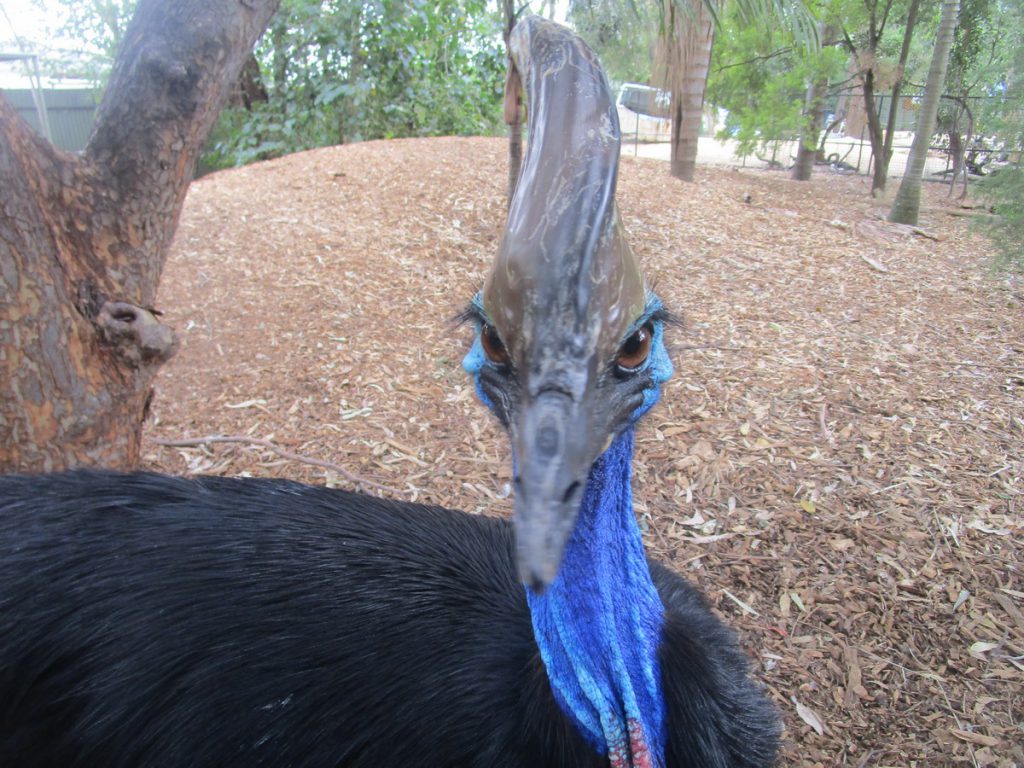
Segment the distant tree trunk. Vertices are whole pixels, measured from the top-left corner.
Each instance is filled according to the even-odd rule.
[[[941,98],[959,10],[959,0],[943,0],[941,17],[925,90],[920,109],[909,159],[902,181],[888,219],[893,222],[913,225],[917,223],[919,213],[922,179],[932,135],[934,131],[939,102]]]
[[[968,170],[966,166],[966,148],[972,143],[974,132],[974,121],[973,114],[964,98],[943,94],[943,98],[949,99],[955,102],[957,106],[953,116],[951,126],[946,129],[949,140],[949,154],[953,161],[952,175],[950,181],[949,196],[953,195],[958,177],[962,177],[962,190],[956,199],[964,199],[968,191]],[[960,131],[960,118],[966,118],[967,124],[966,131],[962,139]]]
[[[874,72],[870,68],[864,75],[862,86],[865,103],[865,110],[868,132],[874,160],[872,187],[872,194],[876,195],[884,190],[887,177],[888,161],[885,155],[884,133],[881,126],[881,121],[876,101]]]
[[[0,186],[5,192],[0,213],[0,391],[0,471],[45,471],[83,464],[130,468],[138,462],[142,423],[151,397],[152,381],[160,365],[176,352],[174,332],[159,321],[154,305],[159,279],[199,152],[254,43],[278,5],[279,0],[141,0],[126,33],[83,156],[61,152],[32,131],[0,96]]]
[[[824,112],[824,99],[828,85],[828,78],[820,75],[810,78],[805,96],[805,112],[806,118],[800,137],[792,178],[799,181],[807,181],[811,179],[816,160],[824,160],[824,149],[826,136],[821,135]],[[832,26],[820,22],[817,31],[820,40],[828,39],[836,33]]]
[[[887,124],[887,130],[883,129],[876,99],[876,65],[882,43],[883,33],[893,5],[893,0],[863,0],[868,16],[867,29],[856,34],[867,38],[863,50],[858,49],[849,30],[842,28],[846,47],[859,64],[867,127],[874,161],[872,185],[872,194],[877,195],[884,191],[887,181],[900,87],[903,77],[920,0],[911,0],[906,21],[896,79],[894,83]]]
[[[811,179],[815,160],[818,154],[818,136],[820,132],[824,109],[823,96],[827,83],[823,80],[810,80],[805,99],[805,110],[807,114],[807,120],[801,135],[797,152],[797,156],[793,171],[792,178],[799,181],[807,181]]]
[[[896,120],[899,109],[899,101],[903,82],[918,11],[920,0],[911,0],[905,25],[900,55],[897,66],[897,74],[891,89],[891,100],[885,132],[882,156],[885,157],[880,189],[884,189],[888,176],[888,169],[893,153],[892,149],[896,127]],[[876,173],[876,183],[878,178]]]
[[[662,44],[668,48],[664,56],[667,68],[666,81],[672,95],[671,110],[671,148],[670,171],[672,175],[686,181],[694,181],[704,97],[710,65],[714,32],[713,19],[703,0],[695,0],[688,12],[681,11],[672,0],[665,0],[665,14],[668,21],[662,34]]]
[[[965,146],[958,127],[952,127],[947,132],[949,146],[948,151],[949,156],[952,160],[951,181],[951,194],[959,175],[965,166],[964,160],[965,150]]]
[[[845,110],[841,109],[833,116],[832,121],[825,127],[821,134],[816,151],[816,160],[826,162],[826,143],[829,135],[836,127],[842,124],[845,119]]]
[[[355,86],[361,81],[367,60],[367,53],[363,46],[360,31],[365,23],[361,6],[353,4],[345,32],[351,48],[348,53],[349,62],[344,80],[349,86]],[[358,140],[360,124],[358,114],[361,108],[355,97],[342,102],[341,107],[337,110],[338,143],[343,144]]]
[[[245,62],[236,85],[235,93],[231,99],[232,106],[240,106],[250,111],[259,103],[266,103],[269,99],[269,95],[264,83],[259,63],[254,53],[250,53]]]
[[[510,207],[521,169],[523,148],[522,99],[523,88],[520,77],[514,66],[509,49],[509,39],[517,19],[517,14],[514,0],[503,0],[502,5],[504,17],[504,38],[508,60],[508,72],[505,89],[504,114],[509,133],[509,154],[507,206]]]

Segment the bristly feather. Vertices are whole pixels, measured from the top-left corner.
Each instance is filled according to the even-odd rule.
[[[512,531],[506,521],[279,480],[171,477],[80,472],[37,477],[0,476],[0,765],[21,768],[138,768],[247,766],[273,768],[424,766],[435,768],[608,768],[608,760],[588,744],[556,701],[540,658],[525,595],[514,564]],[[652,562],[651,575],[665,609],[659,660],[666,711],[666,768],[767,768],[779,737],[774,710],[754,682],[733,634],[715,617],[698,592],[679,576]]]
[[[469,323],[481,324],[489,322],[482,303],[481,294],[479,290],[474,293],[473,297],[462,310],[457,313],[453,319],[456,326],[460,326]]]

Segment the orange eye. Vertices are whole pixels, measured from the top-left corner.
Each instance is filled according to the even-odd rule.
[[[635,332],[623,343],[615,360],[616,365],[623,371],[630,372],[642,366],[649,356],[653,334],[653,326],[648,323]]]
[[[486,324],[482,326],[480,334],[481,343],[485,354],[490,361],[496,364],[501,365],[506,364],[509,358],[508,351],[496,330],[492,325]]]

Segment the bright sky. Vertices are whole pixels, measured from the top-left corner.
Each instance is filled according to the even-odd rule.
[[[57,31],[62,25],[63,19],[60,12],[60,3],[45,2],[46,9],[40,7],[41,3],[30,0],[0,0],[0,53],[13,53],[28,52],[44,57],[82,50],[81,42],[58,35]],[[15,62],[0,62],[0,88],[18,89],[31,87],[29,76],[31,69],[29,63],[19,61]],[[44,78],[44,87],[80,86],[83,81],[53,83]]]
[[[60,19],[52,13],[48,14],[28,0],[0,0],[0,46],[5,50],[16,49],[15,36],[19,37],[32,47],[45,43],[49,38],[48,29],[54,29],[60,25]]]
[[[81,42],[57,35],[56,31],[61,27],[63,19],[60,10],[60,3],[52,0],[0,0],[0,54],[25,51],[44,56],[49,52],[61,51],[65,52],[81,50]],[[14,88],[28,87],[24,63],[0,63],[0,87]],[[555,18],[564,22],[567,14],[568,0],[554,0]],[[532,3],[538,10],[542,5],[546,9],[552,6],[550,0]]]
[[[63,48],[74,47],[74,41],[63,39],[51,39],[52,32],[61,26],[58,3],[46,2],[46,10],[41,9],[37,3],[30,0],[0,0],[0,51],[16,49],[15,34],[31,47],[52,45]],[[564,22],[568,9],[568,0],[554,0],[555,18]],[[543,4],[545,8],[550,7],[550,0],[546,0]],[[540,8],[541,2],[533,2],[534,7]]]

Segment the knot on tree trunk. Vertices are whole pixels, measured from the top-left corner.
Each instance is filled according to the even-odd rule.
[[[136,368],[153,365],[161,365],[170,359],[177,351],[178,341],[172,329],[159,321],[153,311],[124,302],[108,301],[103,304],[94,321],[103,341],[123,361]]]

